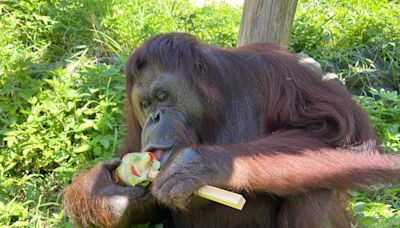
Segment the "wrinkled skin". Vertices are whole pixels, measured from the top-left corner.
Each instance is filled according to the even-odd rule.
[[[131,97],[132,105],[138,117],[139,123],[142,127],[142,147],[145,151],[159,148],[168,150],[174,147],[180,147],[191,144],[198,140],[196,137],[201,133],[202,122],[204,114],[204,108],[199,97],[189,83],[181,74],[174,72],[164,71],[150,67],[146,67],[142,72],[132,90]]]
[[[198,142],[197,136],[201,134],[200,130],[201,128],[202,118],[205,114],[201,100],[196,93],[193,93],[194,89],[180,73],[148,67],[142,70],[137,82],[132,91],[132,103],[135,110],[138,115],[139,122],[143,128],[142,135],[142,145],[144,151],[152,151],[156,149],[163,149],[161,157],[161,172],[152,185],[151,190],[154,196],[161,202],[167,205],[174,205],[174,207],[184,208],[188,198],[192,195],[192,193],[204,185],[212,182],[207,174],[218,170],[208,170],[208,167],[201,165],[207,162],[193,149],[187,146]],[[213,184],[222,184],[213,182]]]

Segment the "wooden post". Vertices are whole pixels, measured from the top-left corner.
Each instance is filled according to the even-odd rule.
[[[253,43],[274,43],[283,47],[287,47],[296,8],[297,0],[245,0],[243,10],[239,35],[237,47]]]

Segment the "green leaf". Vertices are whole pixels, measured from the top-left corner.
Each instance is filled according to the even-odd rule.
[[[100,140],[101,146],[102,144],[104,148],[107,149],[108,149],[109,145],[109,140],[107,138],[103,138]]]
[[[89,119],[84,119],[84,123],[80,124],[78,127],[78,132],[86,130],[93,127],[94,125],[94,121]]]
[[[85,144],[79,147],[74,149],[74,153],[80,153],[85,152],[91,149],[91,146],[87,144]]]
[[[364,210],[365,208],[365,202],[358,202],[353,205],[353,210],[356,212],[360,212]]]

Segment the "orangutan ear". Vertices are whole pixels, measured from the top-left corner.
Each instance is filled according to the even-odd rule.
[[[195,67],[196,67],[196,68],[201,74],[202,75],[205,77],[207,74],[207,68],[205,64],[202,60],[197,60]]]

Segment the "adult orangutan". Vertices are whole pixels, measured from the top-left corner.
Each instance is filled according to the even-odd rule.
[[[398,158],[380,151],[376,136],[365,114],[352,100],[350,94],[336,84],[322,81],[320,75],[308,67],[300,64],[296,58],[282,50],[264,45],[253,45],[230,49],[211,47],[200,43],[189,34],[171,33],[156,36],[148,40],[134,52],[126,64],[127,126],[126,144],[120,155],[136,151],[151,151],[161,154],[162,167],[160,173],[149,188],[121,186],[114,183],[112,172],[119,163],[120,159],[100,164],[78,176],[66,189],[64,203],[67,214],[77,226],[119,227],[148,222],[153,223],[163,222],[170,227],[350,227],[350,218],[345,209],[347,189],[396,180],[400,163]],[[245,195],[247,202],[242,212],[196,197],[191,194],[206,184],[228,189]]]

